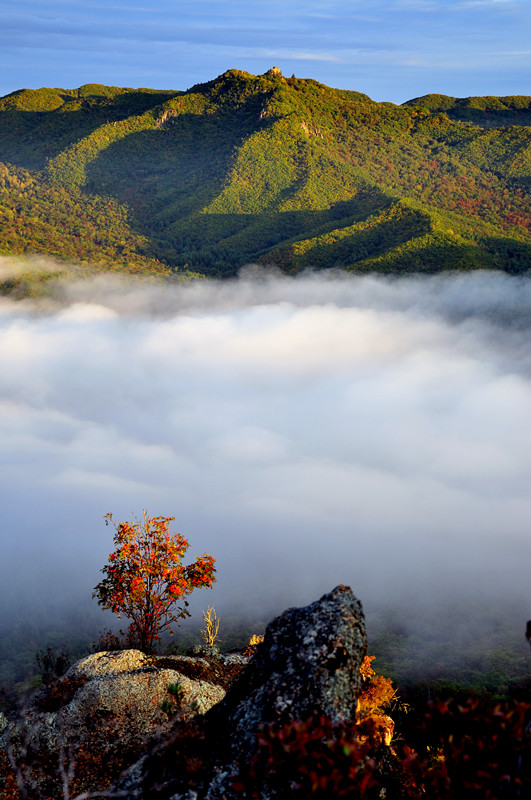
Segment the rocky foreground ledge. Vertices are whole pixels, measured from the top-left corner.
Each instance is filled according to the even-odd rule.
[[[244,797],[237,777],[242,765],[252,763],[261,729],[271,725],[281,726],[299,720],[325,718],[331,723],[354,721],[360,685],[360,668],[367,648],[363,609],[348,587],[340,586],[305,608],[287,610],[269,624],[263,641],[250,656],[237,654],[223,655],[211,648],[190,656],[152,657],[135,650],[94,654],[74,664],[64,677],[32,697],[21,718],[9,724],[0,739],[0,749],[5,760],[0,781],[0,797],[62,798],[91,797],[95,791],[126,798],[165,798],[173,800],[228,800]],[[257,795],[266,799],[283,796],[264,784]]]

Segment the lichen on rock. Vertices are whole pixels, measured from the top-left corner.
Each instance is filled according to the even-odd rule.
[[[229,690],[225,698],[191,728],[184,723],[176,723],[172,732],[143,763],[140,780],[138,770],[133,778],[118,787],[146,799],[157,798],[176,800],[236,800],[241,796],[233,787],[242,766],[250,764],[257,751],[259,733],[265,727],[316,717],[325,717],[333,722],[355,722],[357,698],[360,688],[360,669],[366,650],[365,622],[361,605],[348,587],[341,585],[309,606],[289,609],[271,622],[249,663]],[[264,784],[260,789],[260,798],[279,797]],[[193,776],[186,772],[186,765],[192,762],[201,764]]]
[[[289,609],[272,621],[267,628],[265,636],[249,666],[216,713],[226,713],[229,719],[233,749],[239,753],[252,747],[259,725],[269,723],[280,723],[287,719],[302,719],[312,715],[325,715],[333,721],[354,719],[360,684],[360,669],[366,650],[366,637],[364,617],[361,604],[347,587],[340,586],[307,607]]]
[[[241,667],[230,664],[225,671],[223,661],[214,663],[202,658],[148,656],[137,650],[95,653],[75,663],[64,676],[38,693],[31,699],[20,718],[9,724],[0,740],[0,749],[9,750],[24,773],[29,793],[44,797],[50,792],[57,791],[61,773],[70,771],[70,794],[108,788],[126,768],[133,764],[170,729],[176,719],[190,719],[198,714],[203,714],[224,697],[231,679]],[[173,686],[179,686],[178,702],[168,689]]]

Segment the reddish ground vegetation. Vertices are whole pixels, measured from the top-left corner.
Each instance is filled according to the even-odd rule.
[[[49,684],[39,693],[35,699],[35,704],[38,711],[45,712],[55,712],[69,703],[73,698],[77,690],[83,686],[87,681],[86,676],[75,676],[70,678],[61,678]]]

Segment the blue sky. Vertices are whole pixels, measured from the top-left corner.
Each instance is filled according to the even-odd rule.
[[[23,87],[58,86],[69,89],[90,81],[123,86],[184,89],[236,67],[258,75],[277,64],[284,74],[313,78],[331,86],[366,92],[374,99],[398,102],[431,92],[463,96],[482,94],[531,94],[531,0],[304,0],[153,0],[115,0],[95,2],[80,0],[0,0],[0,95]]]

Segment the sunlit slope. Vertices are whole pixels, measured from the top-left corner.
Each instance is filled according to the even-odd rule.
[[[493,96],[458,98],[437,94],[430,94],[406,102],[404,106],[418,106],[428,109],[434,113],[444,112],[452,119],[475,124],[485,128],[515,125],[520,126],[531,126],[531,96],[515,96],[497,97]]]
[[[161,92],[89,85],[76,90],[23,90],[0,100],[0,159],[9,163],[7,171],[30,183],[32,190],[6,185],[0,191],[0,214],[12,211],[19,223],[9,225],[9,238],[0,233],[0,252],[54,252],[57,256],[109,265],[114,251],[119,262],[136,261],[136,269],[188,269],[217,276],[230,275],[247,262],[273,264],[290,273],[306,268],[340,267],[356,271],[433,271],[443,269],[496,268],[518,273],[529,269],[531,250],[529,187],[531,179],[531,130],[528,126],[530,98],[468,98],[469,103],[433,94],[401,106],[373,102],[364,94],[332,89],[311,80],[286,79],[275,69],[259,77],[234,70],[186,92]],[[55,225],[56,236],[33,235],[46,213],[50,231],[55,220],[41,200],[60,191],[71,220]],[[101,226],[101,258],[93,251],[94,237],[90,232],[95,206],[105,216],[106,203],[111,221]]]

